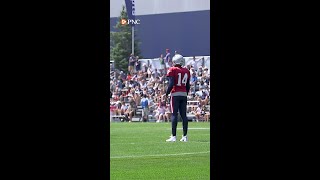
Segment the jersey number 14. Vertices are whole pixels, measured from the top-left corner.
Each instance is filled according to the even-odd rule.
[[[181,73],[178,73],[178,83],[175,85],[180,86],[181,86],[181,82],[185,87],[186,85],[188,77],[188,74],[186,73],[184,73],[184,75],[181,81]]]

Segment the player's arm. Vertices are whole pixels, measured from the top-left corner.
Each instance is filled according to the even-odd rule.
[[[171,68],[170,67],[166,76],[168,81],[168,86],[166,92],[166,94],[164,95],[168,96],[173,88],[174,84],[174,72],[172,71],[175,71]]]
[[[169,95],[172,89],[173,89],[174,83],[174,78],[171,76],[169,76],[167,77],[169,82],[168,87],[166,92],[166,96],[168,96],[168,93]]]
[[[190,80],[188,80],[186,84],[186,89],[187,95],[188,95],[190,88]]]
[[[190,90],[190,84],[191,76],[189,70],[187,74],[188,76],[188,77],[186,85],[186,88],[187,96]]]

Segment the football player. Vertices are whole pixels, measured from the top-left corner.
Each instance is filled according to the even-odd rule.
[[[186,115],[187,109],[187,96],[190,89],[190,73],[188,69],[183,67],[184,63],[184,59],[182,55],[178,54],[176,54],[172,59],[173,66],[169,68],[167,75],[169,82],[168,88],[167,88],[166,92],[165,97],[168,97],[169,93],[171,95],[170,102],[171,111],[172,115],[171,117],[172,129],[172,133],[169,139],[165,140],[168,142],[175,142],[176,140],[176,132],[178,120],[178,112],[179,112],[182,119],[183,128],[183,132],[182,139],[179,141],[186,142],[188,141],[187,135],[188,127],[188,120]]]

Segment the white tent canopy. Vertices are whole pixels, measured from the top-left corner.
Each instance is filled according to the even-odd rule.
[[[197,70],[199,66],[202,66],[202,63],[205,65],[203,66],[208,68],[208,71],[210,71],[210,56],[195,56],[195,62],[194,66],[196,70]],[[165,68],[161,67],[160,60],[159,58],[156,58],[152,59],[139,59],[139,60],[141,64],[141,68],[144,64],[149,65],[147,64],[151,65],[152,70],[157,69],[163,69]],[[185,61],[185,66],[192,64],[193,57],[184,57]],[[204,61],[203,63],[202,59],[203,57]]]

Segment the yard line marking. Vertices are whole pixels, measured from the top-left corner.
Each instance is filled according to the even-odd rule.
[[[164,154],[152,155],[148,155],[132,156],[120,156],[110,157],[110,159],[123,158],[133,158],[148,157],[156,157],[169,156],[173,156],[184,155],[199,154],[210,153],[210,151],[205,151],[207,152],[201,152],[187,153],[171,154]]]
[[[153,142],[149,141],[151,142],[141,142],[131,143],[127,142],[121,143],[110,143],[110,145],[116,145],[131,144],[167,144],[167,142]],[[210,143],[210,141],[190,141],[187,143]]]

